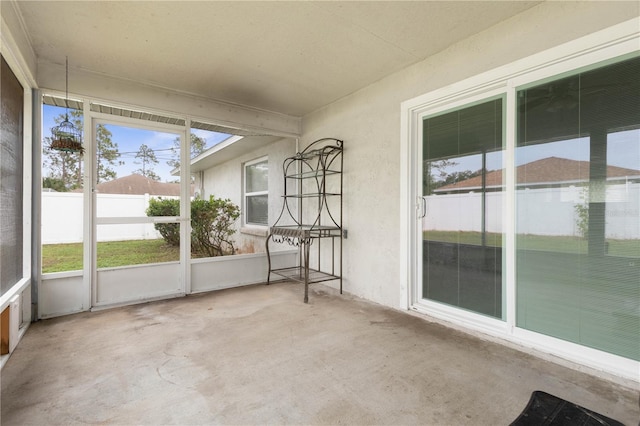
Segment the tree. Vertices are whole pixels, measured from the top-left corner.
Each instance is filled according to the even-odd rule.
[[[190,158],[193,159],[205,150],[206,146],[206,140],[198,136],[191,132]],[[174,141],[171,150],[171,154],[172,158],[166,163],[174,169],[180,167],[180,139],[178,136]]]
[[[435,188],[437,188],[448,185],[463,181],[474,177],[482,175],[482,168],[474,172],[470,170],[466,170],[457,172],[456,171],[446,174],[443,179],[436,182]]]
[[[46,140],[51,138],[45,138],[45,145],[43,148],[43,167],[48,170],[47,176],[45,177],[57,182],[58,188],[61,184],[65,191],[67,191],[82,187],[82,174],[81,169],[82,155],[79,153],[66,152],[54,150],[50,148]]]
[[[424,162],[423,175],[423,195],[431,195],[435,189],[458,182],[482,175],[482,169],[475,171],[468,170],[460,171],[448,171],[448,169],[459,164],[455,161],[443,159],[445,160],[432,161],[432,162]]]
[[[62,192],[67,192],[68,190],[65,185],[62,179],[50,177],[45,177],[43,180],[43,188],[49,188],[55,190],[53,191]]]
[[[160,180],[160,178],[154,171],[152,167],[159,162],[156,157],[155,152],[145,144],[142,144],[139,149],[139,150],[135,156],[135,158],[141,159],[138,162],[134,161],[135,164],[140,164],[143,166],[139,169],[134,171],[139,173],[144,176],[150,178],[154,180]]]
[[[51,137],[45,137],[43,145],[43,167],[48,170],[48,177],[63,183],[65,191],[82,187],[82,155],[78,153],[63,152],[49,148],[51,141]],[[113,142],[111,133],[104,125],[100,124],[96,126],[97,183],[108,180],[115,179],[117,175],[113,167],[124,163],[116,160],[120,157],[117,143]],[[68,110],[69,120],[77,129],[83,130],[83,113],[79,110]],[[66,113],[53,118],[56,124],[60,124],[66,117]]]
[[[96,151],[97,161],[97,183],[112,180],[116,178],[118,173],[112,167],[116,165],[124,165],[123,161],[117,160],[120,156],[117,143],[113,142],[111,138],[112,134],[104,125],[98,124],[96,128],[96,135],[97,147]]]
[[[457,165],[455,161],[443,159],[444,160],[432,161],[425,161],[423,168],[423,195],[430,195],[432,191],[442,185],[440,182],[444,180],[447,175],[447,168]]]
[[[74,152],[68,152],[55,150],[50,148],[52,141],[52,137],[45,137],[43,144],[43,168],[48,169],[47,177],[57,181],[58,188],[64,187],[64,191],[68,191],[74,189],[82,187],[82,154]],[[70,122],[78,129],[82,130],[83,126],[82,111],[76,110],[70,110],[68,113]],[[67,114],[61,114],[53,119],[57,126],[67,118]]]

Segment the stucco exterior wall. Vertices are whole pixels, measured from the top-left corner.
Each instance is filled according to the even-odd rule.
[[[539,52],[639,16],[640,6],[635,2],[546,2],[459,43],[427,59],[388,77],[303,118],[301,148],[321,137],[335,137],[344,140],[344,226],[348,231],[348,238],[344,242],[344,287],[345,291],[394,308],[401,305],[400,276],[400,236],[403,231],[400,226],[400,150],[401,102]]]
[[[280,197],[284,191],[284,181],[282,173],[282,164],[285,158],[295,154],[295,139],[285,138],[204,171],[203,178],[203,197],[208,198],[211,194],[218,198],[228,198],[244,211],[243,198],[243,168],[245,163],[264,157],[268,158],[269,170],[268,174],[269,198],[268,223],[272,225],[280,213],[282,206]],[[236,247],[240,249],[243,253],[260,252],[264,251],[267,227],[244,227],[242,218],[239,218],[237,226],[238,231],[235,235]],[[291,248],[279,245],[273,245],[274,250]]]

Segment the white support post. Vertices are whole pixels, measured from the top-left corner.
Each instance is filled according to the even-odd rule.
[[[181,265],[181,272],[182,288],[186,295],[191,293],[191,226],[190,214],[191,208],[191,190],[190,165],[191,159],[190,155],[191,135],[191,121],[188,117],[185,122],[185,130],[181,136],[180,173],[180,191],[181,195],[180,208],[180,230],[181,242],[180,247],[181,253],[180,257]]]

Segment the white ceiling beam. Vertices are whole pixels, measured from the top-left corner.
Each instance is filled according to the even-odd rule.
[[[112,103],[116,105],[125,105],[136,106],[140,109],[148,108],[154,111],[164,111],[169,115],[187,116],[193,119],[235,129],[249,130],[263,134],[297,138],[301,133],[301,118],[284,114],[216,100],[157,86],[112,77],[73,68],[72,59],[70,57],[69,80],[69,94]],[[40,88],[58,91],[65,91],[65,70],[63,65],[46,62],[38,62],[37,81]],[[184,78],[189,78],[187,71]]]

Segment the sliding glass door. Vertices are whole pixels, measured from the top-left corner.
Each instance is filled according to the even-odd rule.
[[[571,342],[633,360],[640,360],[640,136],[640,58],[634,57],[512,88],[513,111],[505,111],[505,97],[491,98],[422,117],[420,136],[421,172],[420,227],[418,300],[432,309],[446,305],[452,317],[462,317],[466,311],[508,321],[518,329]],[[513,168],[513,187],[507,188],[505,176],[507,153]],[[507,151],[504,134],[509,123],[513,131],[512,150]],[[513,229],[513,251],[506,254],[507,229]]]
[[[522,328],[636,360],[640,359],[640,57],[631,59],[518,90],[518,112],[516,158],[516,244],[517,326]]]
[[[499,98],[424,118],[422,133],[422,225],[421,229],[422,253],[422,279],[421,298],[501,319],[504,315],[503,300],[502,254],[503,132],[503,99]]]

